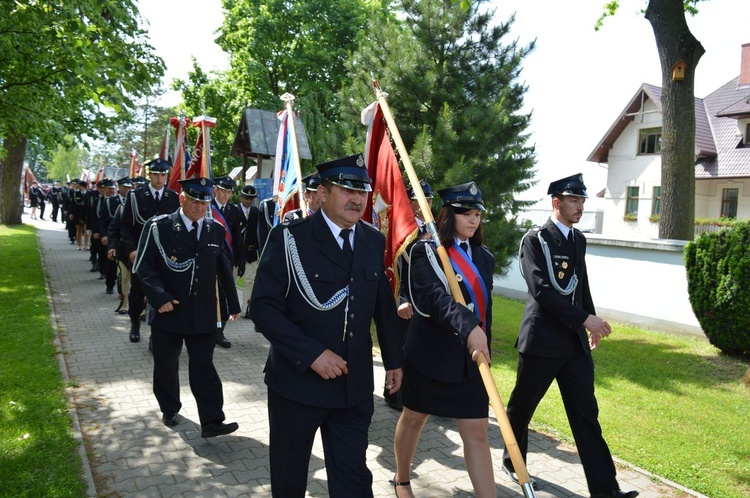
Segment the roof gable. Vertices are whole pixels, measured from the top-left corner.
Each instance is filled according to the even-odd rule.
[[[635,117],[642,113],[647,100],[652,101],[660,113],[662,113],[662,88],[657,86],[644,83],[630,100],[624,109],[588,157],[588,161],[603,163],[608,162],[608,155],[614,144],[629,124],[634,121]],[[707,112],[702,99],[694,98],[696,126],[695,145],[697,158],[713,158],[716,154],[716,149],[712,136]]]

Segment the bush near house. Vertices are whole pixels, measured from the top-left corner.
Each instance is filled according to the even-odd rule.
[[[684,257],[687,273],[689,298],[694,312],[710,343],[725,353],[734,356],[746,356],[750,355],[750,271],[750,222],[733,222],[731,230],[726,229],[711,233],[706,233],[686,244]]]

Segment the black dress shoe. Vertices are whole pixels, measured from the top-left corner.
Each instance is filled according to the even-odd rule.
[[[238,424],[233,422],[228,424],[221,422],[214,423],[209,423],[202,427],[201,437],[206,438],[229,434],[235,432],[239,428]]]
[[[113,288],[106,288],[106,294],[110,294],[109,295],[113,294]]]
[[[639,492],[634,490],[632,491],[624,492],[618,489],[607,492],[596,492],[591,495],[591,498],[634,498],[638,496]]]
[[[140,330],[139,323],[132,323],[131,321],[131,327],[129,336],[130,342],[135,343],[139,342],[140,340]]]
[[[226,337],[222,336],[222,337],[216,339],[216,344],[223,348],[231,348],[232,344]]]
[[[162,421],[165,426],[169,427],[173,427],[177,425],[178,421],[177,414],[163,414],[162,417]]]
[[[503,465],[503,470],[513,482],[520,485],[520,483],[517,474],[509,469]],[[535,492],[541,488],[536,478],[530,475],[529,478],[532,488]]]

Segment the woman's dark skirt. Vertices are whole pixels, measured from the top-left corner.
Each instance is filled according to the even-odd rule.
[[[400,391],[402,395],[403,405],[414,411],[448,418],[463,419],[487,418],[489,401],[485,388],[478,370],[474,364],[469,367],[474,369],[474,376],[470,379],[466,373],[462,382],[454,383],[439,381],[427,376],[411,367],[407,361],[403,366],[404,377]]]

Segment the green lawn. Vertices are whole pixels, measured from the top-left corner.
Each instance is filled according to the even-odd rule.
[[[62,377],[58,366],[41,264],[34,227],[28,226],[0,227],[0,261],[4,261],[3,270],[0,274],[0,321],[2,328],[0,335],[0,447],[0,497],[72,497],[85,496],[86,484],[82,476],[82,464],[78,452],[78,443],[73,436],[65,397]]]
[[[748,368],[742,361],[724,356],[704,340],[680,337],[614,324],[612,334],[593,352],[596,366],[596,390],[604,436],[615,456],[713,498],[750,496],[750,387],[741,380]],[[493,355],[492,370],[502,398],[506,403],[514,383],[517,352],[513,348],[524,304],[494,296]],[[553,384],[537,411],[532,423],[533,428],[573,443],[557,385]]]

